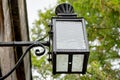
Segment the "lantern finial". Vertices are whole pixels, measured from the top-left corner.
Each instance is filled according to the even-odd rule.
[[[59,5],[58,5],[55,10],[56,15],[63,14],[73,14],[74,12],[73,6],[68,3],[63,3]]]

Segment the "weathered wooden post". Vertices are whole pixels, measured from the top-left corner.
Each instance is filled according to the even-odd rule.
[[[24,0],[0,0],[0,42],[4,42],[17,41],[28,41],[29,39],[28,27],[27,20],[26,1]],[[22,54],[25,48],[24,46],[24,48],[20,47],[0,47],[0,76],[3,76],[14,67],[15,64]],[[31,72],[30,65],[31,67],[30,60],[30,56],[28,53],[24,59],[24,60],[21,64],[18,69],[7,78],[4,80],[31,80]]]

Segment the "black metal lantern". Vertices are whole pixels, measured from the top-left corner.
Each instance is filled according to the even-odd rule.
[[[87,64],[89,55],[89,50],[87,37],[85,24],[85,20],[82,18],[78,18],[74,12],[73,8],[70,4],[66,3],[64,3],[57,6],[56,11],[57,17],[53,17],[52,20],[52,27],[53,37],[52,35],[53,42],[52,46],[53,46],[52,58],[53,66],[53,74],[60,73],[80,73],[85,74],[87,68]]]
[[[86,73],[88,60],[89,54],[89,49],[87,37],[85,22],[84,18],[79,18],[74,12],[73,8],[70,4],[66,3],[65,3],[58,5],[55,11],[57,17],[52,17],[51,22],[51,30],[49,34],[50,38],[50,40],[45,42],[41,42],[42,39],[40,39],[36,41],[22,41],[4,42],[0,42],[0,47],[11,47],[20,46],[18,47],[28,46],[24,53],[13,68],[5,75],[1,77],[0,76],[0,80],[2,80],[8,77],[20,64],[27,53],[28,52],[29,52],[31,48],[40,46],[39,47],[43,48],[43,51],[37,49],[35,52],[37,56],[42,56],[46,51],[46,50],[45,46],[49,47],[49,53],[48,51],[49,57],[49,59],[47,60],[51,61],[52,59],[53,67],[53,74],[62,73],[79,73],[84,74]]]

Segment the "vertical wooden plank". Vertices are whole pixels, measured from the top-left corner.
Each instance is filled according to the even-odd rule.
[[[28,37],[29,34],[28,33],[27,16],[26,17],[27,12],[26,14],[25,0],[0,0],[0,41],[9,42],[14,40],[15,41],[25,41],[29,40]],[[21,56],[23,52],[24,50],[25,52],[25,48],[19,47],[4,47],[6,48],[2,47],[2,49],[0,46],[0,62],[1,66],[0,64],[2,75],[2,76],[6,74],[9,71],[15,66],[15,62],[17,62],[17,61]],[[7,78],[4,80],[29,80],[33,79],[31,77],[30,60],[30,56],[29,54],[27,55],[26,56],[24,60],[18,69]]]
[[[13,26],[14,34],[13,32],[14,37],[14,41],[22,41],[21,35],[22,37],[21,32],[20,22],[20,18],[21,16],[19,14],[18,1],[20,0],[10,0],[9,3],[10,3],[11,11],[11,15],[13,22]],[[18,68],[16,70],[17,79],[20,80],[25,80],[25,74],[24,63],[22,60],[22,62]],[[23,53],[22,47],[15,47],[15,62],[17,62],[19,58],[20,58]],[[24,35],[25,38],[27,35]],[[26,27],[23,28],[26,29]]]
[[[3,17],[3,13],[2,4],[2,0],[0,0],[0,41],[3,41],[3,30],[4,26],[3,21],[4,20]],[[2,76],[1,67],[1,60],[2,54],[1,53],[3,53],[3,48],[0,47],[0,72],[0,76]]]
[[[26,4],[26,0],[20,0],[18,1],[19,9],[20,20],[21,34],[22,36],[21,37],[23,41],[28,41],[29,40],[29,36],[26,35],[29,35],[28,27],[27,16]],[[30,58],[30,54],[27,54],[24,59],[24,64],[25,72],[26,80],[31,80],[31,69],[30,65],[31,67]],[[25,49],[26,48],[23,48],[23,52]]]
[[[4,29],[2,30],[3,32],[3,41],[7,41],[5,42],[9,41],[12,41],[14,36],[13,37],[13,33],[12,29],[13,29],[12,25],[12,21],[10,15],[10,8],[8,0],[1,0],[2,2],[3,16],[3,20],[5,21],[1,22],[4,24]],[[14,67],[15,62],[14,57],[14,48],[10,47],[12,48],[7,48],[9,47],[5,48],[1,48],[4,50],[0,50],[1,58],[1,62],[2,66],[1,64],[2,76],[3,76]],[[16,72],[13,72],[9,77],[4,80],[17,80],[16,76]]]

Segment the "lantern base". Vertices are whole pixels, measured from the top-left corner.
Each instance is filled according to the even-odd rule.
[[[69,74],[85,74],[87,69],[88,58],[89,56],[89,52],[79,53],[81,52],[68,52],[70,53],[64,52],[54,52],[52,56],[53,58],[52,63],[53,61],[53,74],[62,74],[60,73]]]

